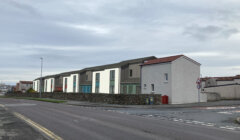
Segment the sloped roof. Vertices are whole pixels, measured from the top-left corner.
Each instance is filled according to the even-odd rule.
[[[177,56],[172,56],[160,58],[147,61],[142,65],[149,65],[153,64],[164,63],[171,62],[185,55],[175,55]]]
[[[33,81],[21,81],[18,83],[27,84],[33,84]]]
[[[201,78],[202,81],[205,81],[209,79],[216,79],[216,81],[232,81],[236,79],[240,79],[240,75],[237,75],[235,76],[221,77],[209,77]]]
[[[157,59],[156,58],[155,56],[148,56],[150,57],[146,57],[134,59],[126,60],[116,63],[103,65],[91,67],[83,68],[85,69],[78,70],[67,72],[62,73],[54,75],[49,75],[41,78],[49,78],[50,78],[61,75],[62,76],[69,76],[71,74],[79,73],[87,71],[101,71],[99,70],[114,68],[121,67],[125,65],[137,63],[142,63],[147,60]],[[38,78],[34,80],[39,80],[40,78]]]

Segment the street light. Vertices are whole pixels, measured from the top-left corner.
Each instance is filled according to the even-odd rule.
[[[40,58],[41,62],[41,72],[40,85],[40,99],[42,96],[42,75],[43,61],[43,57]]]

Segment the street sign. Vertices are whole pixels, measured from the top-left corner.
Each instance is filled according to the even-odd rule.
[[[201,79],[199,77],[196,82],[198,90],[199,89],[201,88]]]
[[[196,82],[198,91],[198,102],[200,102],[200,95],[201,83],[201,79],[199,77]]]

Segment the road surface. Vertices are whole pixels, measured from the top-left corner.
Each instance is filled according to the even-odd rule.
[[[58,104],[36,101],[18,99],[2,98],[0,100],[0,104],[4,105],[10,112],[14,113],[18,113],[28,118],[46,128],[55,134],[63,139],[70,140],[78,140],[80,139],[87,140],[148,140],[152,139],[159,140],[221,140],[239,140],[240,136],[240,131],[233,131],[219,128],[197,125],[158,119],[154,118],[145,117],[134,115],[129,115],[124,113],[120,113],[91,107],[85,107],[75,106],[63,104]]]

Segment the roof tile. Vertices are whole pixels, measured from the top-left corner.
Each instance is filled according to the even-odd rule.
[[[177,55],[175,56],[165,57],[151,60],[144,62],[143,66],[144,65],[148,65],[153,64],[164,63],[171,62],[185,55]]]

